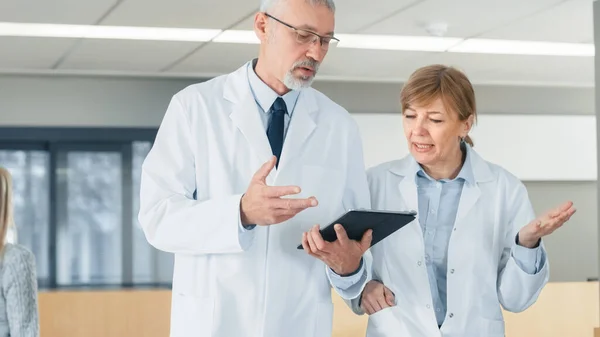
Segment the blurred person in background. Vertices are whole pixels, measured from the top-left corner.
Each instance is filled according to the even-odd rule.
[[[500,166],[487,161],[475,151],[469,133],[476,119],[476,103],[474,90],[467,76],[457,69],[441,65],[433,65],[417,69],[405,84],[400,95],[404,133],[411,153],[402,159],[381,164],[368,170],[372,209],[386,210],[418,210],[417,219],[369,250],[373,259],[368,281],[361,295],[348,302],[356,314],[369,314],[367,337],[483,337],[504,337],[505,329],[501,307],[510,312],[520,312],[533,305],[549,278],[549,265],[542,237],[549,235],[568,221],[575,211],[572,202],[567,202],[536,218],[525,185],[515,176]],[[335,287],[343,298],[344,291]]]
[[[37,280],[34,254],[23,246],[14,243],[16,231],[13,216],[12,193],[12,179],[10,173],[4,168],[0,167],[0,291],[0,337],[35,337],[39,336]],[[13,233],[12,237],[9,241],[9,233]]]

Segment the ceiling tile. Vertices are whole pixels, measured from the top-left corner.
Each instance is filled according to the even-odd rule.
[[[353,33],[358,29],[377,21],[382,17],[389,15],[384,13],[392,13],[402,9],[412,4],[424,0],[399,0],[395,1],[383,0],[372,0],[369,2],[362,0],[345,0],[336,2],[336,24],[335,31],[338,33]],[[234,27],[234,29],[241,30],[253,30],[254,18],[253,16],[246,19]]]
[[[0,37],[0,44],[3,48],[0,48],[0,68],[5,69],[13,68],[16,69],[47,69],[52,67],[57,61],[76,41],[72,39],[46,38]]]
[[[436,23],[444,23],[448,25],[446,36],[453,37],[466,37],[476,35],[507,24],[518,19],[528,16],[541,10],[555,5],[562,0],[530,0],[526,1],[518,0],[491,1],[469,0],[456,0],[452,1],[440,0],[428,0],[420,3],[398,14],[380,22],[362,31],[362,33],[375,34],[390,34],[423,36],[429,34],[424,27],[429,24]]]
[[[387,16],[404,9],[424,0],[372,0],[368,1],[362,0],[343,0],[336,3],[336,27],[335,31],[338,33],[354,33],[366,26],[369,26]]]
[[[49,1],[31,0],[2,0],[0,3],[0,21],[13,22],[48,23],[77,24],[93,24],[98,20],[115,4],[116,0],[95,0],[91,1],[73,0],[53,0]]]
[[[223,29],[227,28],[257,11],[258,7],[258,1],[238,0],[233,1],[183,0],[156,1],[141,0],[126,0],[112,13],[101,24],[111,25],[166,27]]]
[[[518,84],[542,83],[572,85],[589,85],[594,83],[594,58],[560,57],[547,57],[512,55],[500,55],[448,53],[414,52],[351,50],[337,49],[328,55],[320,71],[320,75],[337,79],[346,78],[356,80],[387,81],[405,81],[416,70],[421,67],[434,64],[442,64],[456,67],[465,73],[474,83],[481,84],[497,83]]]
[[[250,16],[238,24],[233,27],[232,28],[232,29],[237,30],[253,30],[254,28],[254,22],[255,18],[254,16]]]
[[[61,66],[61,69],[93,70],[132,71],[136,72],[141,71],[157,72],[198,47],[199,43],[183,42],[146,41],[102,40],[84,40],[78,47],[65,61]]]
[[[480,84],[500,83],[515,84],[530,84],[539,83],[572,85],[570,84],[588,85],[593,82],[594,74],[594,59],[590,57],[535,56],[525,55],[500,55],[456,53],[424,53],[415,59],[408,59],[403,62],[416,68],[432,64],[443,64],[455,67],[465,72],[472,82]]]
[[[594,85],[594,58],[590,57],[572,57],[550,56],[541,57],[514,55],[493,55],[488,58],[490,64],[494,66],[483,72],[477,73],[474,80],[492,82],[521,83],[555,85]]]
[[[245,63],[258,56],[258,45],[242,44],[210,43],[203,47],[191,56],[174,67],[168,70],[170,72],[184,72],[190,74],[223,74],[231,72],[237,69]]]
[[[548,41],[571,42],[576,43],[593,40],[593,3],[589,0],[571,0],[549,9],[536,14],[507,26],[499,28],[482,35],[481,37],[488,38],[529,40],[538,41]]]
[[[375,50],[347,49],[335,48],[330,50],[321,67],[319,73],[322,76],[337,78],[355,78],[374,79],[378,78],[387,79],[405,79],[413,70],[412,66],[407,66],[406,60],[415,59],[419,59],[419,55],[426,54],[418,52],[407,52]]]
[[[456,67],[468,74],[475,74],[497,67],[488,61],[488,55],[478,54],[463,54],[428,52],[386,51],[364,50],[349,50],[339,49],[332,50],[323,64],[321,74],[334,77],[344,77],[368,80],[397,81],[406,81],[414,71],[421,67],[434,64],[443,64]]]

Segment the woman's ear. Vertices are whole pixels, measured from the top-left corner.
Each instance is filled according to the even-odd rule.
[[[467,135],[471,130],[474,120],[474,116],[472,113],[463,123],[464,127],[463,130],[464,134],[463,137],[466,137]]]

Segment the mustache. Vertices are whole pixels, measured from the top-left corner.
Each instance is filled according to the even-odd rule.
[[[320,65],[321,64],[317,61],[309,58],[309,59],[304,60],[294,63],[292,68],[295,69],[303,67],[308,67],[314,69],[315,73],[316,73]]]

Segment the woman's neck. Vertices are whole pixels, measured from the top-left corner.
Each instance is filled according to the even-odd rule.
[[[456,151],[445,160],[434,165],[422,165],[425,172],[432,178],[436,180],[445,179],[449,179],[451,180],[457,177],[461,170],[465,160],[466,156],[466,149],[463,150],[461,145]]]

